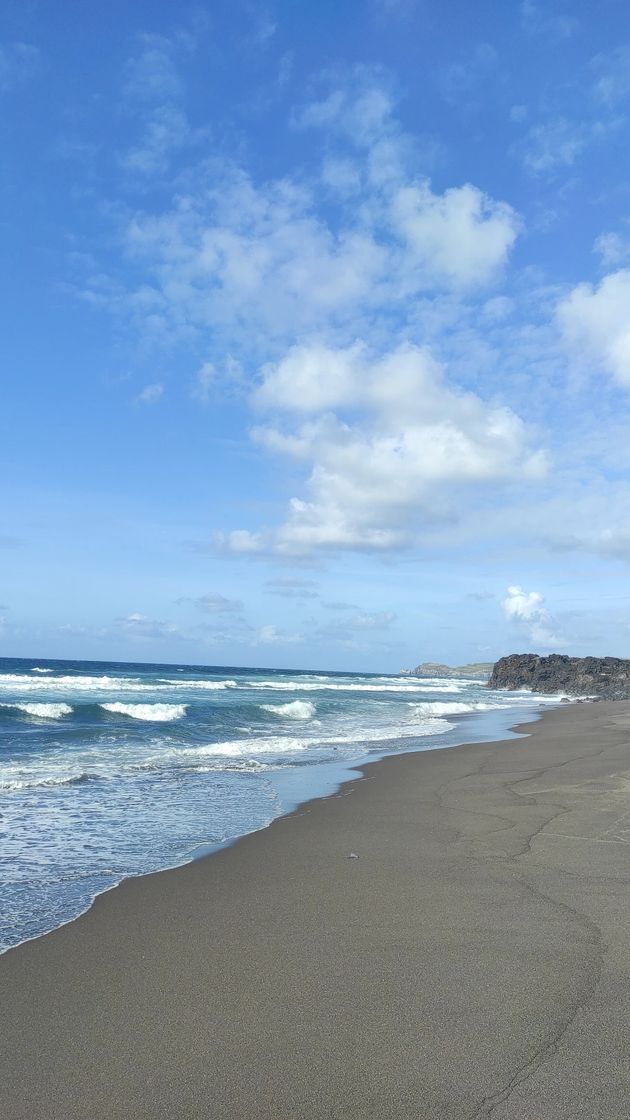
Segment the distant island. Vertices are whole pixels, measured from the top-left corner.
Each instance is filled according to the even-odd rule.
[[[442,663],[420,663],[416,668],[401,670],[401,675],[428,678],[458,678],[487,680],[490,676],[493,669],[492,663],[474,663],[453,667]]]
[[[596,696],[603,699],[630,699],[630,660],[612,657],[572,657],[565,655],[553,654],[545,657],[534,654],[514,654],[501,658],[494,666],[488,682],[488,688],[514,690],[525,688],[544,694],[561,692],[576,696]]]

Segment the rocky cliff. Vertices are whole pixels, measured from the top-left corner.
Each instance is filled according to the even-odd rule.
[[[492,671],[492,663],[473,663],[454,667],[439,663],[421,663],[413,669],[401,669],[401,674],[407,676],[416,676],[426,678],[452,678],[487,679]]]
[[[555,654],[544,657],[533,654],[516,654],[501,658],[494,666],[487,687],[498,689],[511,689],[528,688],[540,693],[550,693],[563,692],[569,695],[593,695],[608,699],[619,699],[630,698],[630,660],[610,657],[601,658],[593,657],[578,658]]]

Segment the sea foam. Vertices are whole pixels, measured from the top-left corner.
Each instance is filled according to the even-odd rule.
[[[98,705],[107,712],[114,714],[126,715],[132,718],[146,721],[171,722],[181,718],[186,714],[187,704],[126,704],[117,702]]]
[[[358,692],[413,694],[429,691],[450,692],[461,692],[460,686],[451,684],[428,689],[422,684],[411,685],[402,679],[400,684],[380,683],[357,683],[353,682],[343,683],[336,682],[324,683],[317,683],[309,681],[276,681],[265,680],[244,683],[243,687],[260,690],[293,691],[303,692],[321,691]]]
[[[261,709],[281,718],[286,718],[294,720],[308,720],[315,716],[316,710],[316,705],[308,701],[295,700],[284,704],[264,704],[260,705]]]
[[[415,702],[410,705],[414,711],[423,716],[446,716],[467,713],[477,711],[486,711],[504,708],[506,706],[499,702],[449,702],[427,701],[429,702]]]
[[[1,703],[0,707],[4,709],[14,709],[36,718],[47,719],[58,719],[73,713],[73,707],[65,703],[47,703],[27,702],[25,703]]]

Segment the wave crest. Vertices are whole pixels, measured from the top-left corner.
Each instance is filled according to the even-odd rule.
[[[113,714],[119,714],[146,721],[171,722],[181,718],[186,715],[187,705],[183,704],[126,704],[118,702],[100,704],[99,706],[104,710]]]
[[[287,718],[295,720],[307,720],[313,718],[316,712],[316,707],[313,702],[297,700],[283,704],[264,704],[260,705],[261,709],[282,718]]]
[[[1,703],[0,707],[4,709],[14,709],[36,718],[51,719],[58,719],[73,713],[73,709],[71,705],[64,703],[47,703],[27,702],[25,703]]]

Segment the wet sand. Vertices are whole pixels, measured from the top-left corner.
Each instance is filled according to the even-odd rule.
[[[399,756],[362,767],[359,778],[333,797],[315,801],[222,852],[177,870],[127,882],[99,899],[86,915],[62,929],[0,956],[0,1115],[5,1120],[202,1120],[389,1120],[628,1120],[630,1102],[630,702],[567,706],[547,713],[523,739]]]

